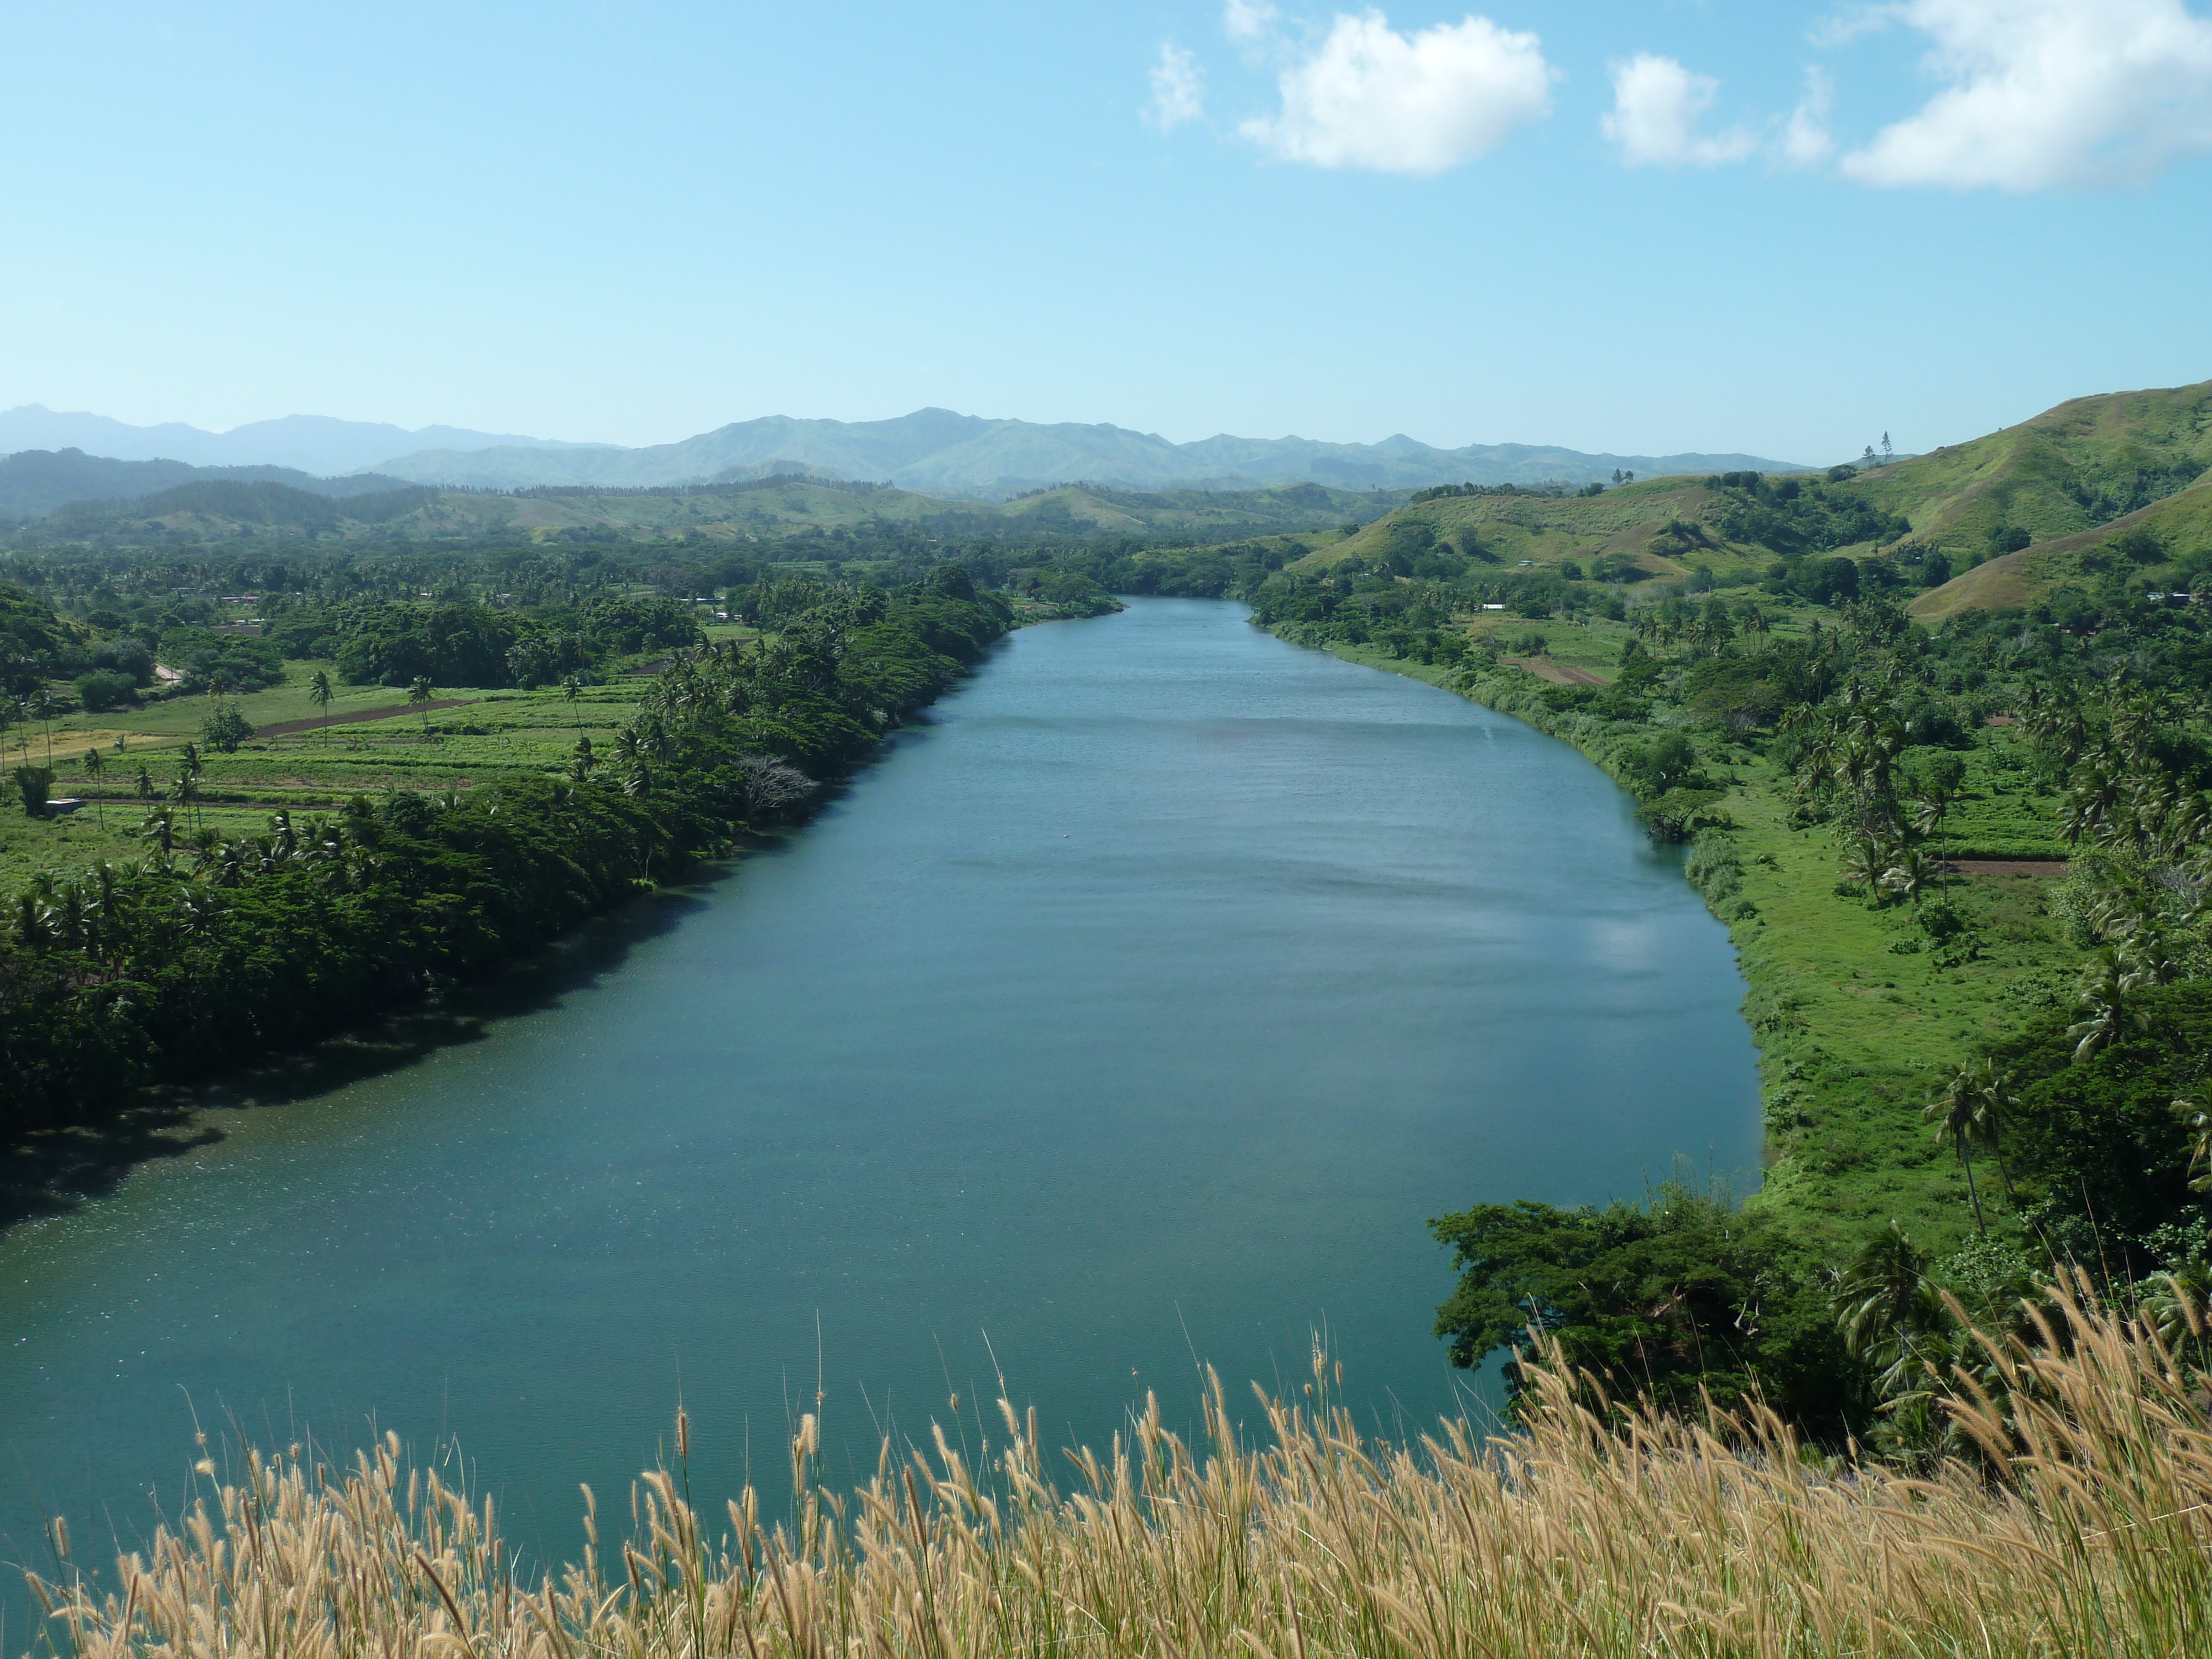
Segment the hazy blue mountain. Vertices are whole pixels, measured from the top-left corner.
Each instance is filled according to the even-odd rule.
[[[495,446],[526,449],[563,447],[558,441],[435,425],[415,432],[393,425],[303,415],[258,422],[216,434],[178,422],[141,428],[90,413],[58,412],[30,404],[0,413],[0,454],[30,450],[79,449],[92,456],[128,460],[171,459],[197,465],[280,465],[319,475],[358,471],[406,450],[467,451]]]
[[[1376,444],[1328,443],[1293,437],[1260,441],[1223,434],[1187,445],[1109,424],[1045,423],[979,417],[931,408],[891,420],[856,422],[773,416],[732,424],[674,443],[639,447],[565,443],[434,427],[411,433],[396,427],[304,416],[255,423],[218,434],[178,424],[137,428],[96,415],[58,414],[33,404],[0,414],[0,451],[67,448],[132,461],[158,457],[198,465],[279,465],[319,475],[368,470],[423,484],[502,489],[552,486],[650,487],[761,476],[777,468],[895,484],[937,497],[1001,500],[1053,483],[1079,481],[1146,490],[1200,487],[1241,489],[1314,482],[1341,489],[1405,489],[1449,482],[1584,484],[1624,469],[1644,477],[1687,471],[1800,470],[1789,464],[1744,454],[1614,455],[1523,444],[1441,449],[1399,434]]]
[[[201,468],[171,459],[128,460],[88,455],[77,448],[56,452],[29,450],[0,457],[0,520],[39,518],[70,503],[131,501],[191,483],[208,482],[279,484],[325,497],[343,498],[404,487],[404,481],[374,474],[356,473],[334,478],[318,478],[297,470],[271,465]]]
[[[1115,426],[994,420],[929,408],[897,419],[864,422],[773,416],[733,424],[679,442],[644,447],[572,447],[556,451],[510,446],[421,450],[385,459],[379,471],[422,483],[493,488],[576,483],[637,487],[693,483],[781,460],[850,478],[882,481],[939,497],[1003,499],[1046,484],[1079,480],[1148,490],[1188,487],[1249,488],[1311,482],[1351,489],[1405,489],[1445,482],[1537,483],[1558,478],[1576,484],[1608,478],[1617,468],[1646,477],[1686,471],[1803,470],[1790,464],[1742,454],[1614,455],[1586,453],[1554,447],[1506,445],[1442,450],[1398,434],[1377,444],[1331,444],[1291,437],[1271,441],[1220,436],[1184,445]]]

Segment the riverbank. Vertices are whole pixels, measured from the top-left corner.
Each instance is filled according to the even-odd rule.
[[[1750,749],[1698,734],[1699,757],[1719,787],[1709,858],[1692,858],[1690,877],[1729,933],[1749,991],[1742,1009],[1759,1049],[1768,1161],[1759,1202],[1787,1212],[1811,1242],[1829,1249],[1853,1245],[1893,1218],[1930,1254],[1942,1255],[1965,1243],[1975,1228],[1962,1166],[1932,1139],[1922,1110],[1948,1076],[2039,1012],[2069,1003],[2071,985],[2087,954],[2052,913],[2049,835],[2038,839],[2035,819],[2056,803],[2001,792],[2014,774],[1999,757],[2017,741],[2010,728],[1984,733],[1973,775],[1952,851],[2047,855],[2036,873],[1958,872],[1941,891],[1964,924],[1948,948],[1931,945],[1911,907],[1869,908],[1863,894],[1838,893],[1838,847],[1827,826],[1792,827],[1794,780]],[[1449,689],[1569,744],[1632,792],[1627,767],[1651,726],[1552,706],[1543,678],[1520,666],[1421,662],[1366,644],[1327,641],[1319,646],[1341,659]],[[1571,662],[1616,661],[1628,630],[1597,623],[1551,635]],[[1983,1192],[1984,1208],[2002,1210],[2002,1199]]]
[[[846,596],[788,619],[769,643],[720,642],[592,701],[621,710],[614,730],[561,732],[544,708],[470,713],[461,755],[434,742],[428,720],[404,756],[387,736],[380,744],[380,798],[362,792],[359,751],[331,752],[322,731],[298,732],[210,766],[186,750],[168,799],[135,804],[131,863],[100,855],[72,876],[58,867],[69,830],[48,822],[41,871],[12,901],[0,951],[0,1057],[11,1085],[0,1107],[0,1139],[58,1131],[111,1115],[141,1088],[207,1075],[483,975],[761,829],[797,822],[821,799],[820,785],[860,763],[879,738],[940,696],[1014,623],[1014,607],[954,574],[932,588]],[[203,797],[255,784],[220,775],[231,768],[309,795],[295,807],[260,801],[260,833],[207,814]],[[313,817],[315,767],[355,787],[334,817]],[[90,836],[122,836],[100,805]]]

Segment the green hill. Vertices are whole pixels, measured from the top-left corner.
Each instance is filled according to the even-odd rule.
[[[1244,492],[1182,489],[1156,495],[1070,484],[1002,502],[941,500],[885,485],[782,475],[702,486],[635,489],[549,486],[511,494],[414,487],[336,501],[277,483],[191,483],[130,502],[77,501],[15,532],[18,546],[79,541],[115,545],[222,539],[258,531],[289,532],[330,538],[441,542],[507,533],[546,540],[569,533],[610,534],[643,542],[674,538],[761,542],[841,530],[906,526],[939,535],[1035,541],[1104,538],[1213,540],[1326,529],[1370,519],[1406,501],[1407,492],[1342,491],[1310,483]]]
[[[1873,585],[1929,588],[1913,603],[1915,613],[1932,621],[1961,609],[2026,605],[2066,577],[2136,567],[2148,580],[2189,580],[2212,555],[2212,381],[2183,387],[2077,398],[2015,427],[1895,464],[1791,477],[1741,473],[1653,479],[1584,495],[1497,488],[1419,492],[1410,503],[1293,567],[1316,573],[1342,564],[1416,574],[1457,574],[1471,566],[1547,570],[1601,580],[1680,579],[1704,566],[1721,582],[1768,573],[1775,563],[1848,556],[1862,566],[1876,560]]]

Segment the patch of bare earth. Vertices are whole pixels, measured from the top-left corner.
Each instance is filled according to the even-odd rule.
[[[1606,682],[1589,671],[1541,658],[1507,658],[1500,659],[1553,684],[1602,686]]]

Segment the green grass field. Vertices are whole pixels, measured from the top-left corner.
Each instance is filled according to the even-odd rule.
[[[180,830],[203,823],[228,837],[264,830],[271,811],[327,811],[353,794],[396,789],[466,789],[507,773],[563,769],[582,735],[603,752],[648,683],[643,675],[617,673],[608,684],[586,687],[573,704],[559,690],[440,690],[439,698],[461,700],[461,705],[419,714],[391,686],[337,686],[329,727],[252,738],[228,756],[202,747],[201,804],[179,817]],[[148,809],[167,795],[180,769],[184,744],[199,740],[201,724],[214,709],[210,696],[168,698],[129,712],[73,715],[52,723],[55,796],[83,798],[88,804],[74,813],[32,821],[19,810],[0,816],[0,881],[15,884],[43,872],[71,871],[106,859],[137,858],[147,849],[136,831]],[[325,663],[294,661],[283,685],[229,699],[256,729],[322,718],[307,692],[307,679]],[[8,765],[36,763],[46,761],[46,738],[35,725],[9,733]],[[105,766],[96,784],[87,774],[83,753],[97,745]],[[393,711],[386,718],[342,724],[338,717],[368,711]],[[136,781],[143,767],[157,799],[140,799]]]

